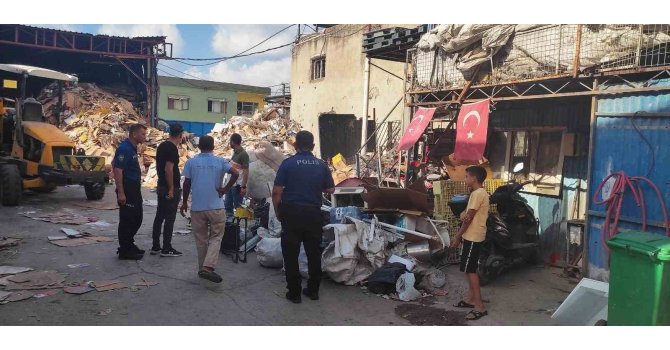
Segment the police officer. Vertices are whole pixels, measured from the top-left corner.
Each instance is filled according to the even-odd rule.
[[[141,172],[138,157],[137,145],[145,141],[146,135],[146,126],[139,124],[134,124],[129,129],[129,137],[118,146],[112,163],[116,185],[117,201],[119,205],[119,219],[118,232],[119,248],[117,252],[119,260],[141,260],[145,251],[136,246],[134,242],[134,237],[141,226],[143,217],[143,210],[142,206],[143,202],[141,192]]]
[[[314,146],[314,137],[309,131],[300,131],[296,136],[295,146],[297,153],[293,156],[283,161],[277,172],[272,195],[274,208],[282,224],[281,243],[287,282],[287,289],[286,298],[294,303],[301,303],[301,277],[299,271],[298,258],[302,242],[308,259],[309,280],[306,288],[302,290],[302,293],[314,301],[320,299],[318,295],[321,275],[321,260],[320,247],[323,222],[320,208],[322,204],[322,193],[333,194],[335,185],[329,167],[321,160],[316,158],[312,153]]]

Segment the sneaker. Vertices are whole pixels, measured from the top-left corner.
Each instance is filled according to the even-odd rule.
[[[312,300],[319,300],[319,297],[318,292],[314,293],[308,292],[310,291],[306,288],[305,287],[302,291],[303,295],[304,295],[308,297]]]
[[[201,278],[208,280],[215,283],[221,283],[222,281],[222,277],[216,273],[212,271],[211,271],[202,270],[198,272],[198,276]]]
[[[118,254],[118,259],[121,260],[140,260],[143,258],[143,254],[140,254],[133,251],[127,252],[129,251],[119,251]]]
[[[150,251],[150,255],[156,255],[161,253],[162,249],[159,247],[154,247],[156,246],[152,247]]]
[[[161,251],[160,256],[163,257],[178,257],[183,255],[182,253],[178,251],[173,248],[169,249],[171,250],[165,251],[166,250]]]
[[[144,254],[145,252],[145,250],[140,249],[137,245],[133,244],[133,246],[131,248],[133,251],[139,254]]]
[[[286,294],[286,299],[287,299],[292,302],[292,303],[297,304],[301,303],[301,297],[299,294],[296,296],[292,296],[288,291]]]

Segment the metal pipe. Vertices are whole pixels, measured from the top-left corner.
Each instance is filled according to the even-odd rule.
[[[636,56],[635,66],[639,68],[641,56],[641,51],[640,53],[643,35],[643,26],[641,23],[639,26],[639,37],[636,51],[635,58]]]
[[[582,37],[582,24],[577,24],[576,42],[575,55],[573,63],[573,78],[577,78],[577,77],[579,73],[580,60],[580,56]]]
[[[375,131],[373,131],[372,135],[365,140],[361,146],[361,147],[356,153],[360,154],[361,156],[365,156],[363,151],[366,147],[367,143],[376,135],[378,129],[375,129]],[[384,123],[390,116],[395,109],[400,103],[403,99],[401,97],[391,110],[385,117],[382,121],[381,123]]]
[[[402,232],[414,235],[415,236],[427,239],[435,239],[435,237],[426,234],[411,230],[384,223],[382,222],[376,221],[375,223],[383,227],[384,227],[396,230]],[[352,219],[354,219],[348,216],[347,217],[347,218]],[[369,223],[370,221],[363,220]]]
[[[595,130],[597,123],[597,106],[598,100],[595,94],[591,99],[590,129],[587,168],[587,187],[591,179],[593,168],[593,162],[594,148]],[[590,214],[585,216],[584,236],[584,243],[582,246],[582,273],[584,276],[588,276],[588,239],[590,223]],[[596,78],[593,82],[593,89],[595,92],[598,88],[598,79]]]
[[[363,110],[361,131],[361,140],[362,144],[359,151],[362,157],[366,152],[367,124],[368,117],[369,97],[369,87],[370,65],[370,58],[366,55],[365,59],[364,72]]]
[[[559,74],[561,56],[562,42],[562,30],[563,24],[559,25],[559,43],[558,47],[557,60],[555,70],[555,74]]]

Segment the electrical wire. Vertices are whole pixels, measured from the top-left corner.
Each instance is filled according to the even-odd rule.
[[[187,83],[188,84],[192,86],[201,89],[199,88],[203,88],[203,86],[201,86],[191,83],[188,79],[184,79],[184,78],[168,72],[159,68],[160,67],[156,67],[157,70],[163,73],[173,77],[181,79]]]
[[[162,67],[167,68],[171,70],[182,74],[193,78],[197,80],[204,80],[200,77],[198,77],[185,72],[179,70],[172,67],[166,65],[162,63],[159,63]]]
[[[178,58],[173,60],[180,63],[185,65],[198,67],[201,66],[207,66],[212,65],[232,59],[242,57],[246,57],[271,51],[286,47],[295,44],[295,42],[290,42],[290,43],[260,51],[253,52],[248,54],[238,55],[222,58],[220,60],[208,63],[200,64],[194,64],[185,62]]]
[[[633,127],[647,145],[652,155],[651,162],[646,175],[646,178],[650,178],[649,177],[655,166],[656,158],[655,150],[649,141],[643,134],[635,123],[634,120],[637,116],[639,114],[643,112],[641,111],[636,111],[630,119],[630,123],[631,123]]]
[[[276,32],[260,42],[237,54],[232,56],[223,57],[207,58],[198,58],[178,57],[173,59],[178,61],[182,60],[187,61],[220,61],[238,57],[244,57],[249,55],[242,55],[261,45],[276,36],[297,24],[292,24]],[[263,53],[268,51],[260,51],[251,54]],[[276,49],[275,47],[271,49]]]

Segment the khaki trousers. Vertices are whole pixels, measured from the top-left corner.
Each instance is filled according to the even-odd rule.
[[[200,271],[204,266],[215,270],[219,258],[221,242],[224,234],[226,219],[225,209],[191,212],[191,220],[192,230],[196,244],[198,256],[198,264]]]

